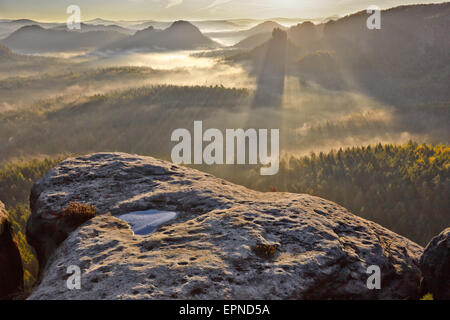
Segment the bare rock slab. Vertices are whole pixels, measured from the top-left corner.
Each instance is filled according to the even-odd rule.
[[[152,158],[120,153],[100,153],[69,159],[61,163],[33,186],[31,197],[32,214],[28,222],[28,236],[35,240],[33,244],[38,252],[43,270],[41,282],[32,294],[30,299],[401,299],[418,298],[421,273],[417,265],[424,248],[374,223],[355,216],[342,207],[330,201],[304,194],[274,193],[260,193],[219,179],[205,173]],[[65,218],[57,214],[72,201],[97,206],[97,216],[67,235],[59,247],[50,226]],[[176,211],[176,218],[158,227],[153,234],[141,236],[134,234],[127,223],[117,218],[119,214],[147,210]],[[381,273],[381,288],[370,290],[367,286],[367,268],[373,265],[379,266]],[[67,268],[72,265],[79,266],[81,273],[81,290],[69,290]]]
[[[0,202],[0,300],[13,298],[22,292],[23,288],[23,267],[21,258],[16,239],[13,233],[8,213],[5,209],[4,203]]]

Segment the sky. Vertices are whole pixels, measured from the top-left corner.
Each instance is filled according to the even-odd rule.
[[[325,18],[333,16],[340,16],[366,9],[371,5],[377,5],[383,9],[408,4],[449,2],[446,0],[425,1],[415,0],[285,0],[38,0],[0,0],[0,19],[12,19],[25,18],[43,21],[66,21],[68,16],[66,10],[69,5],[78,5],[81,10],[81,19],[84,21],[96,18],[101,18],[115,20],[167,20],[186,19],[193,20],[246,18],[263,19],[279,17],[292,18]]]

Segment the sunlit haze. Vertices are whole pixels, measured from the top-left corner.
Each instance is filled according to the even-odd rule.
[[[332,16],[340,16],[365,9],[376,2],[369,0],[264,0],[248,0],[244,1],[238,0],[98,0],[94,1],[86,0],[75,1],[71,0],[54,1],[46,0],[41,1],[29,0],[0,0],[0,19],[14,19],[25,18],[46,21],[65,21],[67,16],[66,9],[69,5],[77,5],[81,7],[83,21],[96,18],[130,20],[154,19],[163,20],[188,19],[229,19],[248,18],[263,19],[276,17],[297,18],[326,18]],[[375,4],[384,9],[400,5],[426,3],[442,3],[446,1],[382,0]]]

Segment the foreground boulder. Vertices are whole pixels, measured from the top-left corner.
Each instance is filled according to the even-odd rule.
[[[400,299],[417,298],[419,294],[420,271],[417,265],[424,248],[372,222],[355,216],[333,202],[303,194],[275,193],[261,193],[230,183],[201,172],[152,158],[119,153],[103,153],[65,160],[34,185],[31,196],[32,213],[28,222],[29,237],[40,240],[34,242],[43,270],[40,284],[31,295],[31,299],[298,299]],[[57,214],[71,202],[85,203],[97,207],[97,216],[70,233],[65,241],[58,247],[50,224],[60,224],[64,216]],[[173,211],[179,213],[175,219],[158,228],[155,233],[144,236],[134,235],[128,224],[116,217],[121,214],[150,209]],[[372,290],[367,288],[367,268],[374,265],[381,269],[381,288]],[[81,289],[69,290],[66,284],[71,278],[67,273],[68,267],[74,265],[81,269]]]
[[[44,219],[28,219],[26,234],[28,243],[35,248],[40,265],[44,266],[50,253],[51,253],[66,239],[69,234],[82,224],[95,216],[96,212],[96,208],[83,203],[74,202],[70,202],[67,207],[63,208],[57,212],[47,211]],[[50,238],[46,237],[50,234]]]
[[[423,280],[423,288],[425,291],[433,294],[433,298],[437,300],[450,300],[450,228],[447,228],[437,236],[433,238],[427,246],[420,260],[420,268],[422,272]]]
[[[12,299],[22,292],[23,286],[23,268],[20,254],[15,237],[12,231],[8,214],[3,203],[0,201],[0,300],[5,299]]]

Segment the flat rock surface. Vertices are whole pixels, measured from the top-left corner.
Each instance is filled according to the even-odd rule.
[[[72,232],[56,251],[48,254],[49,258],[42,275],[42,280],[29,299],[330,299],[398,299],[417,298],[421,272],[417,265],[424,248],[374,223],[355,216],[342,207],[332,202],[305,194],[271,193],[256,192],[201,172],[152,158],[119,153],[103,153],[65,160],[34,185],[31,197],[32,214],[29,221],[35,233],[31,235],[52,242],[52,235],[39,227],[42,220],[47,223],[60,218],[57,213],[72,200],[97,206],[98,215]],[[134,235],[128,224],[114,216],[121,214],[149,209],[178,212],[177,218],[160,227],[152,234],[145,236]],[[69,290],[65,284],[68,278],[67,269],[72,264],[81,268],[81,290]],[[381,290],[369,290],[366,284],[369,276],[366,272],[370,265],[379,265],[381,272]],[[277,248],[265,257],[255,247]]]

